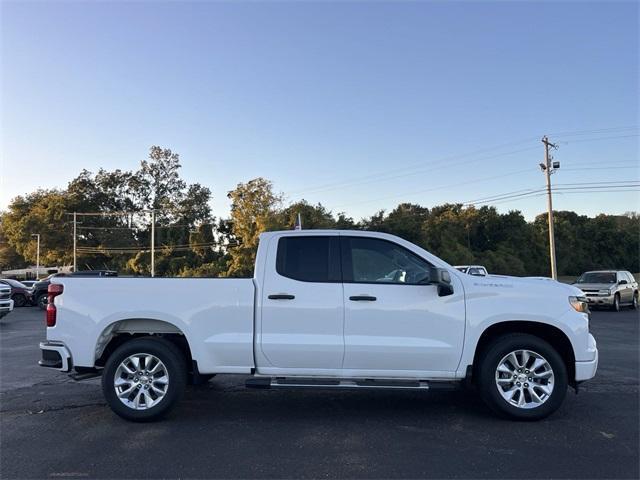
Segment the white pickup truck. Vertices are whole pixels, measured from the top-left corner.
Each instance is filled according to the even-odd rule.
[[[248,387],[274,388],[279,387],[429,389],[461,385],[474,386],[492,410],[517,419],[540,419],[558,409],[569,386],[594,377],[599,359],[596,343],[589,331],[589,309],[581,291],[569,285],[508,277],[477,277],[466,275],[421,248],[392,235],[364,231],[300,230],[261,234],[253,279],[207,279],[53,278],[46,312],[47,341],[40,344],[43,365],[83,377],[101,374],[104,396],[115,413],[127,419],[140,421],[158,418],[177,403],[188,381],[196,381],[218,374],[248,374]]]

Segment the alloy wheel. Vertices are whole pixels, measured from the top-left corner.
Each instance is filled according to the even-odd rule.
[[[164,398],[168,391],[169,383],[169,376],[167,368],[161,360],[153,355],[145,353],[138,353],[125,358],[117,368],[114,377],[114,386],[118,399],[129,408],[136,410],[145,410],[155,406]]]
[[[548,361],[541,355],[533,351],[521,349],[513,351],[504,356],[498,364],[495,373],[495,384],[502,398],[510,405],[523,409],[530,409],[538,407],[544,403],[551,397],[554,387],[554,372]]]

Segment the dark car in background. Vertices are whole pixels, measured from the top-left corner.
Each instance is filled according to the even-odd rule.
[[[42,309],[45,309],[47,304],[47,295],[48,287],[52,278],[57,277],[63,277],[67,276],[72,277],[117,277],[118,275],[117,271],[107,270],[84,270],[86,271],[81,271],[69,273],[58,273],[50,275],[44,279],[35,283],[33,287],[32,297],[34,303]]]
[[[11,298],[14,302],[14,307],[20,307],[32,304],[32,290],[18,280],[10,279],[0,279],[0,283],[3,283],[11,288]]]

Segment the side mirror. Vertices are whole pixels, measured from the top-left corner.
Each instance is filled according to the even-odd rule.
[[[438,289],[438,296],[445,296],[453,294],[453,290],[451,282],[451,278],[450,274],[448,270],[443,268],[431,267],[429,274],[429,284],[437,285]]]
[[[624,285],[628,284],[627,280],[623,280],[625,279],[621,280],[617,283],[620,285]]]

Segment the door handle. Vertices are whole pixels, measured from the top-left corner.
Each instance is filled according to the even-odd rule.
[[[270,294],[272,295],[268,295],[268,299],[277,300],[291,300],[295,298],[295,296],[290,294]]]
[[[375,301],[378,299],[374,296],[364,295],[359,295],[355,296],[351,296],[348,298],[352,301]]]

